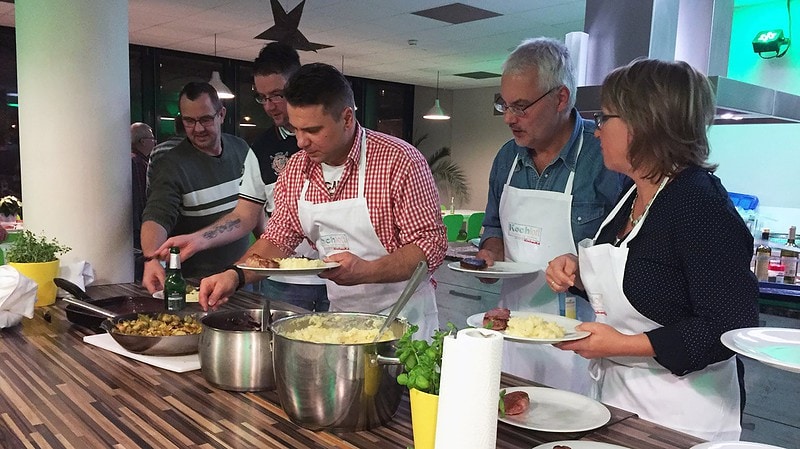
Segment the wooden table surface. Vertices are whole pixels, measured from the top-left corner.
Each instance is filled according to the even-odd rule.
[[[407,393],[390,424],[367,431],[335,434],[323,431],[310,431],[293,424],[282,410],[276,392],[235,393],[212,388],[199,371],[176,373],[151,366],[84,343],[81,338],[94,332],[66,321],[63,300],[54,305],[36,309],[34,319],[23,321],[22,325],[0,331],[0,448],[19,448],[327,448],[404,449],[413,445]],[[702,440],[645,421],[626,411],[610,407],[613,416],[608,424],[596,430],[570,434],[537,432],[499,422],[497,448],[531,448],[546,442],[577,439],[610,443],[634,449],[688,449]],[[146,294],[144,290],[132,284],[89,287],[88,293],[95,298]],[[261,307],[261,296],[239,291],[228,307],[252,308]],[[503,374],[503,386],[531,385],[527,381]]]

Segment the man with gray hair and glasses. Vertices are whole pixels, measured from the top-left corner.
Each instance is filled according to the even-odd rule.
[[[542,271],[517,278],[503,279],[499,305],[512,310],[559,314],[559,298],[545,284],[543,271],[550,260],[564,253],[576,253],[577,242],[594,235],[604,218],[614,206],[620,190],[619,176],[604,167],[599,142],[594,136],[595,124],[582,118],[574,107],[576,87],[573,64],[564,43],[548,38],[537,38],[523,41],[504,62],[499,99],[494,103],[514,137],[503,145],[495,157],[489,178],[489,192],[478,256],[491,265],[497,261],[528,263],[541,267]],[[584,394],[589,392],[588,362],[574,353],[564,352],[550,345],[535,345],[505,341],[503,371],[554,387]],[[586,299],[576,298],[577,318],[584,321],[594,320],[594,314]],[[482,279],[489,284],[497,279]]]
[[[157,257],[153,258],[158,248],[169,236],[191,233],[212,223],[236,207],[245,157],[251,151],[245,140],[221,132],[226,110],[213,87],[206,82],[190,82],[180,91],[179,100],[180,119],[184,126],[187,139],[164,154],[153,169],[149,194],[143,217],[141,236],[142,249],[145,256],[152,259],[145,262],[143,284],[151,293],[163,289],[165,271]],[[247,250],[248,240],[246,235],[228,244],[199,252],[181,265],[184,277],[201,277],[218,271],[236,261]]]

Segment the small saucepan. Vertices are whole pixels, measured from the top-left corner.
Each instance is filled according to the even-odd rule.
[[[107,317],[102,323],[100,327],[107,331],[115,341],[128,351],[145,355],[162,356],[173,356],[197,353],[199,344],[200,334],[161,336],[130,335],[119,333],[115,327],[119,322],[130,320],[135,320],[141,315],[146,315],[154,319],[165,312],[135,313],[117,315],[107,310],[87,302],[70,297],[64,297],[64,301]],[[195,315],[196,320],[201,320],[199,314],[178,312],[173,314],[183,317],[187,315]]]

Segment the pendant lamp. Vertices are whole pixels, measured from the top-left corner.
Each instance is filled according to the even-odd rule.
[[[234,94],[232,92],[222,81],[220,75],[218,71],[212,71],[211,78],[208,83],[216,89],[219,99],[229,99],[234,98]],[[216,58],[217,50],[217,43],[216,39],[218,35],[214,34],[214,55]]]
[[[440,104],[440,101],[438,96],[439,80],[439,71],[437,71],[436,97],[434,105],[423,117],[424,119],[435,120],[449,120],[450,116],[444,111]]]

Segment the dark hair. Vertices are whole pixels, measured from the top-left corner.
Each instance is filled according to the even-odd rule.
[[[208,95],[215,110],[218,111],[222,109],[223,105],[218,96],[216,89],[207,82],[194,82],[194,81],[186,84],[179,93],[179,100],[185,96],[188,100],[193,101],[197,100],[203,93]]]
[[[301,67],[299,56],[296,50],[287,44],[279,42],[271,42],[263,47],[254,61],[253,72],[253,76],[266,76],[274,74],[279,74],[288,79]]]
[[[301,106],[322,105],[326,113],[336,118],[347,107],[354,107],[354,98],[351,86],[345,76],[334,67],[323,63],[312,63],[304,65],[289,79],[284,91],[284,95],[288,104],[292,106]]]
[[[713,122],[715,114],[715,101],[711,86],[707,78],[684,61],[667,61],[652,59],[641,59],[614,70],[604,80],[601,91],[601,104],[612,113],[617,114],[627,123],[632,135],[628,155],[632,168],[648,170],[644,177],[658,181],[664,176],[671,176],[692,164],[713,172],[717,166],[705,163],[709,155],[708,128]]]

